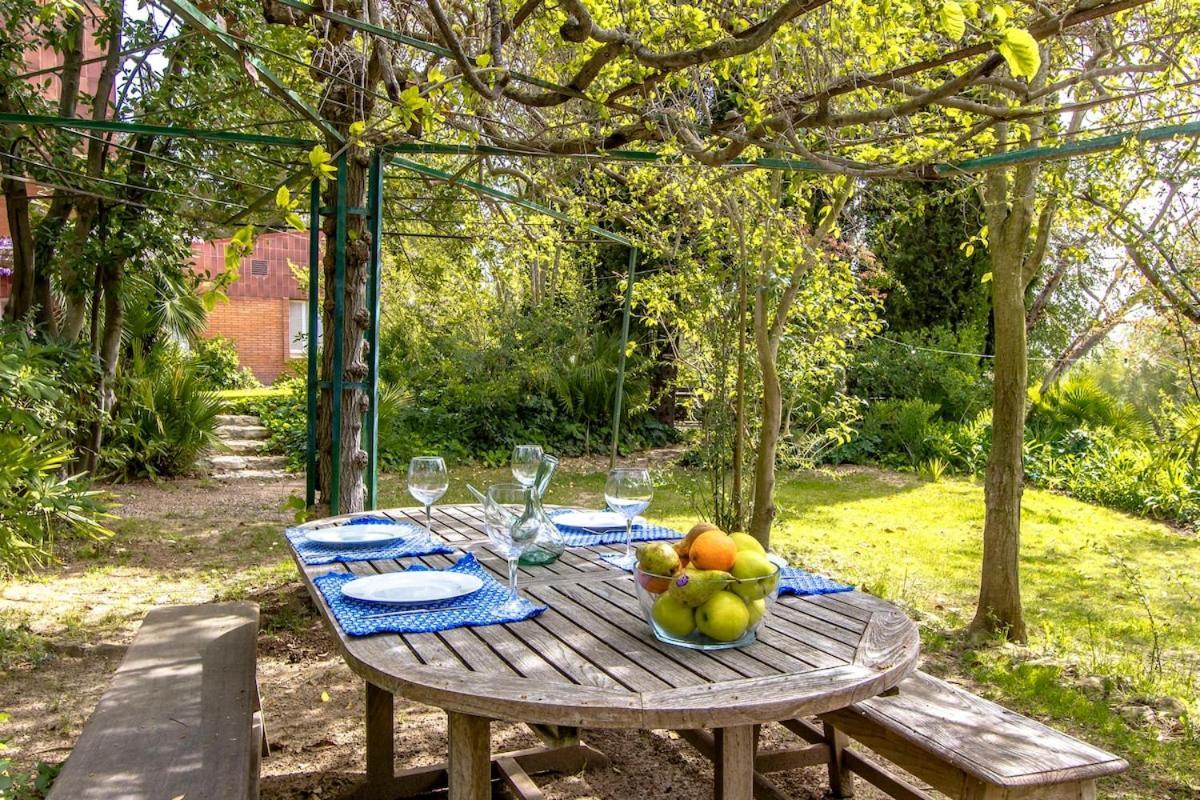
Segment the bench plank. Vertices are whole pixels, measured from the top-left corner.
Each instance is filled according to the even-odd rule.
[[[826,721],[877,752],[940,788],[964,779],[1006,789],[1089,781],[1124,771],[1129,766],[1123,759],[924,673],[915,672],[900,684],[898,695],[872,698],[852,707],[823,716]],[[962,796],[964,788],[950,793]]]
[[[150,612],[52,787],[48,800],[171,800],[182,795],[188,800],[243,800],[257,796],[260,741],[255,736],[256,689],[255,680],[255,652],[259,615],[255,603],[240,602],[158,608]]]

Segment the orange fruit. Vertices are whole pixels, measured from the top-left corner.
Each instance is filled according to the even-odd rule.
[[[709,530],[700,534],[693,542],[689,553],[691,566],[700,569],[726,571],[731,568],[737,555],[736,541],[720,530]]]
[[[644,573],[639,570],[637,574],[638,581],[645,590],[653,594],[661,594],[667,591],[670,585],[671,580],[670,578]]]
[[[716,526],[705,522],[701,522],[694,525],[682,540],[678,541],[675,545],[677,551],[681,557],[686,558],[694,541],[702,534],[708,531],[715,531],[719,530]]]

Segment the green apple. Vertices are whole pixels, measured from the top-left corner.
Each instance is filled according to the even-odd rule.
[[[683,604],[669,594],[663,594],[657,599],[652,607],[652,616],[657,625],[667,634],[676,638],[685,638],[693,633],[696,628],[693,609]]]
[[[734,641],[743,635],[749,626],[750,612],[741,598],[729,591],[718,591],[695,611],[696,626],[703,634],[717,641],[724,642]]]
[[[767,559],[766,554],[747,550],[739,551],[730,572],[736,580],[730,588],[745,600],[750,601],[765,597],[775,586],[777,567]]]
[[[761,620],[765,613],[766,609],[766,599],[758,599],[756,600],[747,600],[746,605],[749,615],[749,621],[748,626],[753,627]]]
[[[741,532],[736,532],[729,534],[734,541],[737,551],[751,551],[765,554],[765,549],[757,539],[747,533]]]

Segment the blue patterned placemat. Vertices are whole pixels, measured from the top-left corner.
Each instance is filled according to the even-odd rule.
[[[624,528],[611,530],[595,531],[563,525],[557,525],[568,547],[585,547],[606,544],[623,544],[625,535]],[[631,541],[636,542],[681,539],[684,534],[671,528],[646,521],[648,522],[633,525]],[[557,516],[572,511],[572,509],[556,509],[547,513],[553,519]]]
[[[795,595],[800,596],[829,594],[853,591],[853,586],[843,584],[821,576],[815,575],[799,568],[790,566],[781,568],[781,578],[778,591],[778,595]]]
[[[505,614],[498,611],[508,598],[508,589],[489,575],[469,552],[446,570],[475,576],[483,580],[483,587],[469,595],[432,603],[418,610],[414,608],[362,601],[346,597],[342,593],[342,586],[361,576],[345,573],[328,573],[314,579],[339,625],[349,636],[364,636],[379,633],[426,633],[459,628],[516,622],[534,617],[546,610],[546,606],[521,598],[522,610],[515,614]],[[421,565],[413,565],[408,570],[417,571],[429,569]]]
[[[396,524],[411,530],[411,538],[406,538],[379,546],[354,546],[341,548],[309,541],[306,537],[307,529],[291,528],[285,531],[286,538],[307,565],[313,565],[394,559],[408,557],[450,553],[454,550],[447,546],[429,541],[425,531],[410,523],[397,523],[389,519],[377,517],[362,517],[343,524],[350,525]]]

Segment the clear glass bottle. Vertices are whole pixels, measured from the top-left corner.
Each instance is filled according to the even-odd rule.
[[[540,565],[550,563],[560,557],[565,550],[565,538],[543,508],[542,501],[554,472],[559,464],[559,459],[552,455],[543,455],[524,511],[517,526],[537,526],[537,532],[534,542],[522,555],[519,563],[523,565]]]

